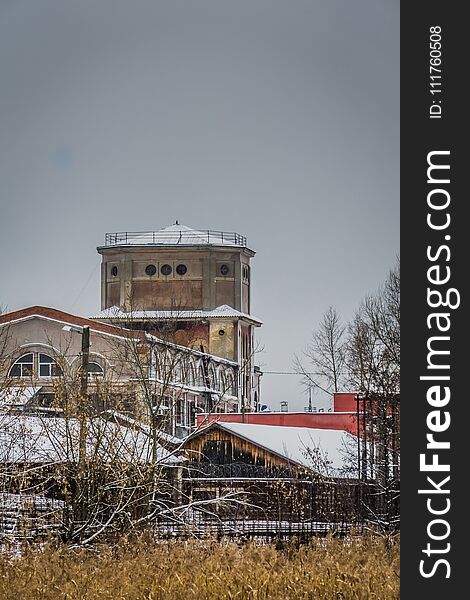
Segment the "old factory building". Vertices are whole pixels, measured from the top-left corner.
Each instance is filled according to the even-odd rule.
[[[101,312],[92,318],[134,329],[142,329],[158,337],[164,337],[177,344],[235,362],[239,370],[240,411],[256,411],[259,404],[259,372],[254,365],[254,330],[262,323],[251,314],[250,285],[251,271],[250,262],[255,252],[248,248],[246,238],[236,233],[195,230],[177,223],[159,231],[110,233],[106,235],[104,246],[97,247],[102,257],[101,282]]]
[[[63,380],[72,381],[83,365],[80,331],[89,330],[90,346],[87,350],[88,390],[90,400],[104,390],[103,382],[107,382],[106,407],[113,410],[113,396],[120,399],[119,408],[128,414],[142,414],[142,389],[149,397],[147,409],[157,414],[167,432],[183,437],[195,426],[197,414],[211,412],[257,412],[260,402],[260,372],[254,363],[254,330],[262,324],[250,313],[250,261],[255,253],[248,248],[246,238],[236,233],[193,230],[177,223],[167,228],[152,232],[106,234],[104,245],[97,248],[102,257],[101,294],[101,311],[88,318],[45,307],[34,306],[0,316],[0,341],[3,347],[0,374],[3,389],[0,405],[18,410],[47,410]]]

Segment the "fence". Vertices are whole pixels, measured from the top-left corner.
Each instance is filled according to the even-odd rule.
[[[105,246],[128,245],[195,245],[199,244],[206,245],[227,245],[245,247],[247,243],[246,237],[234,232],[229,232],[209,230],[183,230],[160,231],[121,232],[105,233]]]
[[[253,473],[248,476],[229,476],[217,469],[217,475],[194,471],[174,481],[157,502],[162,508],[160,514],[151,521],[158,538],[174,538],[202,537],[210,535],[244,539],[254,538],[267,540],[295,538],[304,539],[325,534],[345,535],[354,531],[359,532],[386,520],[380,513],[381,503],[375,486],[349,480],[315,479],[301,479],[289,476],[263,476]],[[44,539],[48,534],[61,534],[64,521],[65,502],[41,496],[0,493],[0,531],[2,538],[16,541]],[[135,508],[140,512],[133,517],[141,516],[150,509],[140,502]],[[399,513],[395,510],[398,524]]]
[[[5,493],[0,493],[0,541],[29,541],[41,539],[45,539],[48,535],[60,532],[63,521],[63,512],[65,505],[63,501],[49,498],[39,495],[29,495]]]

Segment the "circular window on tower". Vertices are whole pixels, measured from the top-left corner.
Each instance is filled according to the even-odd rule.
[[[224,264],[222,266],[221,264],[220,271],[221,275],[225,276],[229,273],[229,269],[228,265]]]
[[[112,277],[116,277],[118,274],[118,270],[117,266],[113,266],[111,270],[111,273]]]
[[[187,269],[186,265],[182,264],[179,264],[176,268],[176,270],[177,274],[182,276],[182,275],[186,274],[187,270]]]
[[[156,265],[150,264],[145,268],[145,272],[148,276],[152,276],[156,274],[157,270],[155,266]]]
[[[172,267],[168,264],[164,264],[161,268],[161,273],[166,276],[170,275],[172,272]]]

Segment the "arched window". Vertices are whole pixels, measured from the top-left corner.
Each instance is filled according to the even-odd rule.
[[[196,385],[196,372],[194,368],[194,363],[192,359],[193,358],[189,358],[187,365],[187,370],[186,383],[189,385]]]
[[[226,395],[225,394],[229,393],[229,391],[227,387],[227,384],[225,375],[224,371],[221,367],[219,370],[219,378],[218,376],[219,384],[219,390],[222,394]]]
[[[209,369],[209,375],[210,387],[215,390],[217,389],[218,383],[217,374],[215,369],[213,365],[211,365]]]
[[[229,371],[226,375],[226,384],[225,388],[227,393],[234,396],[236,395],[235,377],[233,371]]]
[[[174,381],[179,383],[183,382],[184,377],[183,368],[180,357],[175,357],[175,362],[173,368],[173,377]]]
[[[89,362],[88,365],[88,378],[89,380],[93,380],[95,378],[102,378],[104,375],[104,371],[101,365],[95,362]]]
[[[202,387],[205,387],[206,385],[206,378],[204,370],[204,366],[200,365],[198,371],[198,385]]]
[[[169,350],[164,349],[159,351],[158,350],[157,363],[158,364],[157,371],[157,377],[160,379],[165,380],[175,374],[170,371],[174,366],[173,356]]]
[[[31,377],[33,374],[33,353],[29,353],[24,355],[17,360],[11,367],[9,372],[9,376],[14,377],[23,377],[21,378]]]
[[[39,356],[39,377],[57,377],[62,375],[62,371],[53,358],[46,354],[40,353]]]

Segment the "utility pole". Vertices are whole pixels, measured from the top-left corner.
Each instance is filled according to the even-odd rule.
[[[81,472],[83,473],[86,459],[87,420],[86,422],[87,410],[88,373],[90,342],[90,330],[89,326],[83,326],[81,333],[82,335],[82,342],[81,353],[82,357],[80,387],[79,423],[80,428],[79,435],[79,467]]]

